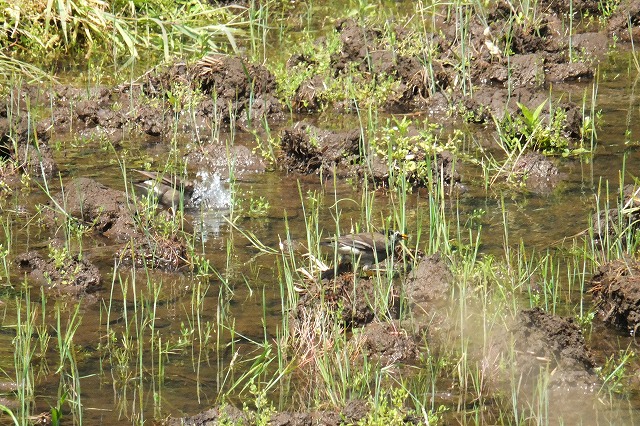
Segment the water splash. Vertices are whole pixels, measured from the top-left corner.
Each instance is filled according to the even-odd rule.
[[[223,180],[218,173],[206,171],[199,171],[197,175],[199,179],[195,186],[193,196],[193,206],[203,209],[226,209],[230,207],[232,202],[231,190],[226,184],[226,180]]]
[[[193,208],[199,210],[198,219],[193,221],[195,226],[197,222],[198,233],[203,241],[207,241],[211,237],[217,237],[221,234],[221,229],[227,223],[224,217],[229,211],[232,205],[232,193],[226,181],[218,173],[206,171],[199,171],[197,174],[198,179],[194,189],[192,200]]]

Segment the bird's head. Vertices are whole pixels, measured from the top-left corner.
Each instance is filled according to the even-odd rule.
[[[395,243],[404,240],[408,239],[408,235],[400,232],[401,231],[390,230],[388,231],[389,239],[389,240]]]

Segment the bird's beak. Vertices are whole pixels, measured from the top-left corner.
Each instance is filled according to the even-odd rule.
[[[399,234],[400,239],[402,240],[406,240],[408,239],[408,235],[406,234]]]

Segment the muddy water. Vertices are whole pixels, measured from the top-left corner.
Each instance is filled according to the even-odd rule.
[[[82,389],[83,419],[86,424],[115,424],[118,417],[124,425],[139,420],[198,412],[211,407],[222,389],[242,374],[243,366],[229,373],[229,365],[236,359],[250,359],[259,354],[256,342],[273,341],[281,321],[280,291],[274,265],[277,256],[260,253],[222,218],[229,210],[221,205],[219,210],[209,209],[204,217],[204,245],[207,257],[226,283],[219,278],[197,281],[179,273],[150,272],[149,280],[162,285],[156,304],[145,289],[146,275],[134,281],[131,270],[121,267],[115,275],[113,260],[105,246],[111,243],[99,238],[88,238],[84,244],[87,256],[101,268],[104,290],[84,300],[81,307],[82,321],[73,339],[82,357],[77,360]],[[626,158],[627,181],[640,174],[640,112],[628,56],[620,55],[604,66],[598,90],[598,109],[602,110],[603,125],[600,131],[594,158],[561,160],[561,170],[568,176],[558,187],[546,193],[538,194],[484,189],[482,177],[474,169],[463,166],[461,170],[466,191],[450,201],[450,218],[459,208],[462,224],[474,212],[482,211],[482,252],[499,255],[504,252],[504,217],[508,228],[510,245],[516,247],[521,240],[528,249],[542,250],[558,246],[558,242],[585,229],[600,183],[609,181],[612,194],[616,192],[624,154]],[[304,239],[306,232],[302,202],[309,193],[325,194],[319,213],[324,235],[335,233],[334,204],[338,202],[344,232],[365,222],[361,209],[362,195],[355,185],[342,181],[323,186],[315,176],[300,181],[275,171],[263,174],[243,176],[235,185],[236,197],[245,198],[264,196],[270,204],[265,216],[240,218],[236,225],[253,233],[267,246],[276,247],[289,231],[292,237]],[[202,351],[190,344],[166,349],[165,355],[143,356],[142,366],[134,362],[118,367],[117,360],[100,359],[99,343],[104,344],[108,329],[115,330],[120,347],[125,347],[121,333],[128,320],[136,325],[136,305],[155,309],[154,333],[164,336],[164,342],[177,341],[185,324],[196,319],[192,309],[194,296],[202,294],[201,326],[211,325],[213,338]],[[65,148],[56,154],[63,180],[73,176],[88,176],[114,188],[123,189],[125,185],[119,165],[95,144],[73,146],[71,139],[60,141]],[[38,367],[37,406],[42,412],[55,403],[59,381],[56,372],[59,359],[34,360]],[[633,342],[625,335],[596,325],[589,340],[599,363],[609,354]],[[38,225],[28,223],[24,216],[16,216],[13,239],[16,253],[44,245]],[[165,144],[123,140],[122,145],[136,161],[160,164],[168,152]],[[409,234],[416,229],[428,206],[425,195],[419,191],[410,196],[406,207],[409,214]],[[640,400],[613,405],[612,412],[601,414],[603,421],[634,420]],[[0,367],[12,377],[13,368],[12,333],[0,333]],[[591,89],[592,83],[556,86],[553,91],[579,103]],[[5,286],[0,308],[5,311],[5,325],[14,320],[15,300],[24,296],[17,290]],[[387,195],[376,192],[373,217],[377,224],[389,214]],[[74,300],[63,299],[45,304],[46,318],[55,320],[55,302],[64,310],[73,309]],[[18,206],[31,206],[47,201],[40,191],[34,190],[25,198],[19,193]],[[468,136],[484,146],[483,139],[493,137],[482,129],[471,128]],[[138,323],[148,341],[153,333],[146,322]],[[40,301],[40,292],[34,288],[30,297],[36,306]],[[251,140],[240,135],[236,143],[252,145]],[[124,296],[120,279],[128,284],[128,293]],[[192,220],[197,223],[201,213],[193,211]],[[53,191],[59,189],[59,182],[50,182]],[[625,143],[625,132],[630,132],[630,143]],[[112,315],[107,319],[106,311],[111,304]],[[14,269],[14,284],[21,280]],[[223,183],[220,191],[226,191],[228,185]],[[134,282],[141,288],[130,289]],[[579,415],[583,407],[574,407]]]

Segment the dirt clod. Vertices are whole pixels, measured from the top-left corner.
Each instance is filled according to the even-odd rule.
[[[640,324],[640,264],[635,260],[627,258],[613,261],[600,266],[597,272],[591,280],[591,291],[597,304],[599,314],[603,321],[618,328],[625,329],[634,336]]]
[[[351,343],[361,350],[362,354],[375,361],[379,361],[385,365],[401,362],[411,361],[416,359],[418,355],[418,349],[417,344],[413,336],[399,325],[398,321],[384,323],[378,322],[374,322],[367,325],[353,337]]]
[[[180,418],[170,418],[165,424],[168,426],[216,426],[220,424],[246,425],[248,426],[250,423],[248,416],[242,411],[230,405],[226,405],[222,407],[215,407],[192,416]]]
[[[50,211],[50,217],[56,225],[62,225],[68,216],[80,220],[82,224],[86,225],[110,238],[126,240],[135,235],[134,221],[129,211],[126,195],[123,191],[112,189],[92,179],[81,177],[72,180],[65,184],[64,190],[54,195],[49,205]]]
[[[347,175],[352,163],[358,160],[360,148],[360,132],[356,130],[345,132],[334,132],[318,128],[309,124],[301,122],[288,129],[283,130],[281,138],[281,146],[283,154],[280,162],[283,168],[290,172],[294,171],[302,174],[319,173],[330,175],[335,172],[339,175]]]
[[[516,318],[515,325],[511,328],[520,369],[526,374],[534,374],[543,369],[555,372],[551,377],[551,383],[553,387],[570,389],[579,388],[586,390],[590,389],[598,382],[594,371],[595,365],[581,330],[572,318],[563,318],[546,312],[539,308],[535,308],[521,311]]]
[[[338,321],[349,327],[361,326],[369,323],[376,317],[372,304],[376,297],[375,281],[371,278],[355,277],[353,272],[345,272],[331,279],[325,279],[318,283],[311,285],[307,291],[300,297],[295,314],[295,320],[303,323],[311,321],[317,314],[317,310],[322,310],[324,316],[328,310],[331,315],[335,315]],[[387,305],[395,309],[397,302],[397,295],[391,295]],[[323,303],[319,304],[322,299]]]
[[[529,152],[517,158],[513,166],[511,177],[515,178],[524,182],[527,188],[534,192],[545,193],[551,190],[562,180],[562,176],[552,160],[545,156],[537,152]]]
[[[99,289],[101,280],[98,268],[86,259],[67,255],[57,258],[44,259],[41,255],[36,252],[32,251],[16,257],[16,263],[23,269],[28,271],[29,278],[38,284],[45,285],[50,289],[65,293],[75,294],[95,292]]]
[[[409,302],[413,307],[414,312],[432,313],[439,308],[441,304],[449,299],[453,282],[453,276],[450,269],[438,254],[434,254],[423,258],[415,269],[411,272],[404,285],[405,291]]]

